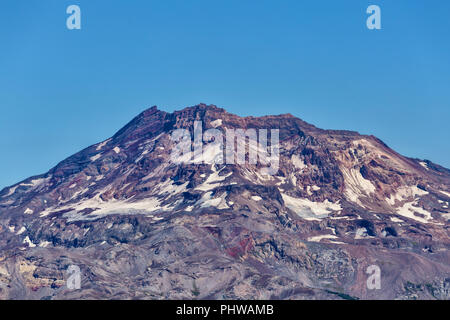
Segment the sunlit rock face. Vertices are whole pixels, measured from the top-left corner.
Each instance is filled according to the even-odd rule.
[[[182,299],[197,298],[220,299],[335,299],[350,298],[373,299],[449,299],[450,281],[449,229],[450,171],[432,162],[404,157],[392,150],[377,138],[348,131],[322,130],[290,115],[255,117],[239,117],[214,106],[202,104],[169,114],[152,107],[139,115],[109,139],[87,148],[63,161],[46,173],[26,180],[0,191],[0,298],[9,299],[131,298],[140,299]],[[202,139],[202,161],[195,161],[188,155],[176,163],[171,155],[177,142],[172,138],[176,130],[187,129],[194,139],[194,124],[200,122],[203,132],[213,128],[226,135],[227,130],[279,130],[278,169],[272,174],[262,174],[263,163],[228,163],[225,148],[217,148],[214,139]],[[72,290],[67,287],[67,268],[71,265],[80,266],[82,280],[80,290]],[[380,266],[381,274],[381,289],[368,289],[366,269],[372,265]]]

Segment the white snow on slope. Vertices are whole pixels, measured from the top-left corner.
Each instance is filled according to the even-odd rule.
[[[293,211],[302,218],[307,220],[316,219],[321,219],[327,217],[330,213],[334,211],[338,211],[342,210],[341,204],[337,203],[331,203],[328,199],[322,202],[314,202],[308,199],[304,199],[291,197],[283,193],[281,194],[286,206]]]
[[[21,183],[15,186],[14,186],[9,189],[8,194],[7,194],[2,197],[6,197],[10,196],[16,192],[17,188],[18,188],[21,186],[35,188],[41,185],[46,182],[51,178],[49,177],[45,178],[41,178],[32,180],[30,182],[26,183]]]
[[[26,183],[21,183],[12,187],[10,187],[7,194],[1,197],[4,198],[8,197],[12,195],[16,192],[17,188],[21,187],[21,186],[34,188],[38,187],[49,180],[51,178],[50,177],[46,178],[43,178],[31,180],[30,182]]]
[[[345,168],[340,168],[343,175],[345,184],[345,195],[347,199],[362,206],[360,199],[360,197],[367,196],[375,192],[375,187],[370,180],[365,179],[362,175],[359,170],[353,168],[349,169]]]
[[[219,143],[214,142],[203,145],[202,152],[196,155],[195,152],[191,151],[181,154],[176,153],[177,156],[171,155],[170,161],[176,164],[190,164],[194,163],[213,164],[217,163],[220,164],[224,162],[223,153],[223,146]]]
[[[265,184],[270,181],[274,181],[275,180],[274,176],[270,175],[263,175],[258,172],[258,170],[251,170],[245,167],[243,167],[241,171],[242,177],[255,184]],[[277,176],[275,177],[282,181],[276,184],[279,185],[282,183],[285,183],[286,178]]]
[[[310,237],[307,240],[311,242],[319,242],[323,239],[337,239],[338,237],[334,235],[326,234],[328,235],[321,235]]]
[[[358,228],[356,231],[355,235],[355,239],[362,239],[367,238],[369,237],[368,232],[366,228],[362,227],[363,228]]]
[[[97,151],[101,150],[111,139],[107,139],[109,140],[106,140],[98,145],[96,148]]]
[[[260,201],[263,199],[259,196],[252,196],[251,199],[255,201]]]
[[[203,153],[202,155],[203,159],[203,163],[210,164],[219,163],[223,163],[223,146],[222,146],[218,143],[210,143],[203,147]]]
[[[213,171],[203,183],[195,188],[197,190],[204,191],[208,191],[220,186],[220,182],[224,181],[226,178],[232,175],[232,172],[229,172],[228,174],[221,176],[219,174],[222,170],[217,171],[214,166],[213,164],[210,169]]]
[[[313,191],[317,191],[321,189],[321,188],[315,185],[311,186],[308,185],[306,190],[308,194],[308,195],[312,195],[314,193],[310,190],[312,189]]]
[[[291,161],[293,165],[297,168],[301,170],[307,167],[303,160],[297,155],[293,154],[291,157]]]
[[[20,186],[24,186],[33,187],[33,188],[38,186],[50,179],[50,177],[46,178],[41,178],[32,180],[28,183],[21,183]]]
[[[113,150],[116,154],[120,153],[121,149],[119,147],[115,147]]]
[[[28,244],[28,246],[32,248],[37,246],[32,242],[28,236],[27,235],[23,241],[24,244]]]
[[[417,205],[417,201],[413,201],[411,202],[407,202],[397,209],[397,214],[401,215],[408,218],[424,223],[428,223],[432,218],[431,213],[430,213],[422,208],[414,205]],[[415,213],[417,213],[426,216],[423,218],[414,214]]]
[[[450,198],[450,193],[444,191],[440,191],[440,192]]]
[[[94,156],[90,157],[91,162],[92,161],[95,161],[99,159],[101,157],[101,153],[98,154],[97,154]]]
[[[426,195],[429,193],[428,192],[421,189],[416,186],[406,186],[398,189],[396,194],[390,195],[391,196],[385,200],[392,206],[399,202],[412,198],[416,198],[420,196]]]
[[[419,164],[427,170],[429,170],[428,166],[427,166],[426,162],[419,162]]]
[[[50,213],[60,211],[67,211],[63,216],[68,219],[69,222],[87,220],[96,220],[107,215],[118,214],[128,215],[131,214],[146,214],[165,210],[169,208],[160,206],[160,201],[154,197],[140,200],[132,201],[132,199],[124,200],[120,200],[112,199],[104,202],[100,197],[102,191],[95,196],[93,198],[85,199],[75,204],[70,204],[63,206],[47,208],[47,209],[40,213],[40,217],[48,216]],[[90,209],[94,210],[88,215],[83,215],[82,210]]]
[[[153,194],[168,196],[166,195],[173,195],[181,193],[186,191],[187,189],[186,188],[188,184],[188,182],[178,185],[173,183],[173,180],[169,179],[155,186],[154,189],[157,191]]]
[[[225,198],[227,194],[225,193],[224,192],[221,196],[214,198],[212,196],[212,192],[210,191],[203,194],[202,198],[198,200],[199,201],[195,204],[199,204],[201,208],[210,207],[215,207],[218,209],[224,209],[229,208]]]
[[[9,193],[5,195],[2,197],[7,197],[15,193],[16,189],[21,185],[17,185],[15,186],[10,188],[8,192]]]
[[[211,122],[210,123],[211,126],[215,128],[222,125],[222,119],[219,119],[215,120]]]
[[[291,172],[290,177],[289,175],[292,185],[296,186],[297,184],[297,177],[292,173]]]
[[[160,206],[160,201],[156,198],[149,198],[141,200],[135,202],[114,200],[110,200],[106,202],[90,199],[80,204],[71,211],[64,214],[64,217],[68,218],[69,222],[81,220],[95,220],[108,215],[117,214],[125,215],[136,214],[146,214],[161,211],[164,209]],[[84,216],[79,212],[88,208],[98,208],[87,216]]]
[[[42,241],[39,243],[39,247],[41,247],[45,248],[52,243],[47,241],[46,241]]]
[[[386,202],[392,206],[397,214],[424,223],[428,223],[432,218],[431,213],[418,206],[419,197],[423,196],[428,194],[428,192],[419,188],[416,186],[406,186],[398,189],[396,193],[392,195],[388,198],[386,198]],[[425,217],[418,216],[413,213],[417,213],[422,215]]]

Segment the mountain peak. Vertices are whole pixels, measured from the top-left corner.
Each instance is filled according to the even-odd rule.
[[[0,258],[0,270],[37,270],[29,277],[22,274],[11,277],[20,282],[25,295],[41,298],[35,288],[52,283],[47,271],[60,264],[69,265],[86,255],[82,266],[95,276],[102,277],[101,285],[109,287],[91,291],[106,299],[105,292],[142,294],[163,291],[167,298],[189,298],[192,290],[181,284],[192,283],[193,274],[198,280],[202,297],[220,297],[243,298],[243,291],[257,298],[288,295],[284,283],[292,283],[301,288],[307,284],[320,297],[329,297],[329,291],[322,288],[336,287],[350,295],[366,298],[372,294],[355,282],[369,265],[390,261],[389,272],[384,273],[386,287],[378,298],[401,298],[403,287],[409,283],[433,286],[433,296],[449,297],[447,284],[443,284],[450,271],[449,262],[450,242],[448,235],[450,191],[450,172],[430,162],[403,157],[374,137],[344,131],[319,129],[289,114],[258,117],[239,117],[213,105],[200,104],[170,113],[162,111],[155,106],[143,111],[111,138],[80,151],[44,174],[27,179],[0,192],[0,253],[13,256],[16,262],[28,264],[26,268],[5,268]],[[262,163],[216,161],[226,159],[224,146],[217,148],[211,140],[201,136],[201,162],[194,162],[191,150],[174,160],[172,155],[175,145],[172,134],[178,128],[188,129],[192,141],[194,121],[201,121],[205,130],[214,128],[223,133],[228,129],[256,129],[259,138],[264,130],[279,130],[277,168],[275,174],[261,174]],[[41,292],[65,295],[55,284]],[[142,283],[161,284],[156,289],[140,288]],[[175,283],[178,289],[166,288],[165,283]],[[86,280],[91,288],[99,288],[97,283]],[[254,287],[262,279],[270,285]],[[124,261],[131,267],[120,273]],[[406,261],[412,270],[403,271]],[[223,275],[216,279],[218,267]],[[115,259],[116,252],[120,252],[120,260]],[[63,258],[54,252],[64,252]],[[229,290],[240,286],[238,292]],[[416,294],[426,294],[426,289]]]

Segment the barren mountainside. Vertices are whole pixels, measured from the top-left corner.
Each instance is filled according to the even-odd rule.
[[[66,159],[44,174],[30,178],[0,191],[0,299],[72,299],[77,298],[164,299],[450,299],[450,241],[449,234],[450,170],[428,161],[408,158],[397,153],[375,137],[349,131],[323,130],[290,115],[255,117],[240,117],[215,106],[200,104],[170,114],[153,107],[140,114],[109,139],[87,148]],[[261,174],[262,163],[230,164],[217,162],[225,155],[206,139],[203,146],[203,162],[174,163],[171,158],[174,142],[170,135],[177,129],[193,130],[195,121],[200,121],[204,130],[214,128],[223,132],[230,129],[279,129],[279,167],[274,175]],[[73,290],[66,287],[68,265],[79,265],[82,276],[81,289]],[[376,264],[381,270],[381,289],[367,289],[367,268]]]

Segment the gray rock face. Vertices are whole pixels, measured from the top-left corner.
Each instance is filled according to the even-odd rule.
[[[26,180],[0,191],[0,299],[355,299],[449,299],[450,257],[449,253],[450,171],[429,161],[403,157],[374,137],[346,131],[322,130],[290,115],[241,118],[214,106],[199,105],[169,114],[152,107],[138,116],[108,140],[89,147],[63,161],[46,173]],[[171,155],[174,145],[170,135],[178,128],[193,131],[194,121],[201,121],[203,129],[279,129],[280,152],[279,169],[273,176],[259,174],[262,164],[173,163]],[[381,289],[368,289],[366,268],[375,264],[381,271]],[[77,265],[81,271],[81,289],[74,290],[67,287],[67,267]],[[209,140],[203,145],[205,158],[216,159],[218,155]]]

